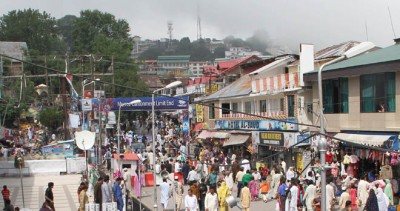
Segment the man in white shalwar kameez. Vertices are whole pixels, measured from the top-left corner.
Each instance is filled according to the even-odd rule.
[[[163,181],[160,185],[160,196],[161,194],[160,200],[163,210],[164,211],[167,209],[169,199],[171,196],[171,191],[170,186],[167,182],[167,179],[163,179]]]
[[[278,171],[280,170],[276,170],[274,176],[273,174],[272,181],[270,187],[271,188],[270,191],[270,197],[275,198],[276,198],[277,194],[277,191],[280,183],[280,179],[282,176],[282,174]]]
[[[210,186],[209,193],[207,193],[205,198],[204,205],[205,210],[212,211],[217,211],[218,209],[219,204],[218,200],[218,196],[215,192],[215,188],[214,186]]]
[[[297,202],[299,189],[298,189],[295,179],[291,179],[291,183],[292,185],[290,189],[290,197],[291,195],[290,199],[289,210],[292,211],[297,211]]]
[[[233,173],[231,172],[227,172],[225,177],[224,179],[228,188],[229,188],[229,191],[232,192],[234,183],[233,178]]]
[[[327,181],[328,184],[326,185],[326,207],[327,211],[331,211],[332,209],[332,204],[335,198],[334,190],[334,186],[333,188],[332,185],[329,184],[331,181]]]

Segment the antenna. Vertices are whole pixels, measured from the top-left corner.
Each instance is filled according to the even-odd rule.
[[[173,26],[173,22],[172,21],[168,21],[167,24],[168,29],[169,41],[170,43],[172,40],[172,36]]]
[[[388,4],[388,10],[389,16],[391,23],[392,30],[394,35],[394,40],[396,37],[396,35],[395,30],[393,24],[391,13],[389,6]]]
[[[198,4],[197,7],[197,38],[198,40],[202,39],[201,25],[200,10]]]
[[[365,25],[366,37],[366,41],[369,41],[368,30],[367,22],[365,19]]]

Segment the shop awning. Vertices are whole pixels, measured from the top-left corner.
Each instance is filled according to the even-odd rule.
[[[345,141],[357,144],[379,147],[383,146],[385,142],[389,140],[392,136],[393,135],[373,135],[355,134],[343,133],[339,133],[334,136],[334,137],[342,140]]]
[[[203,130],[199,135],[197,138],[202,139],[213,138],[213,137],[215,133],[216,132],[206,131],[208,130]]]
[[[194,128],[193,131],[200,131],[203,127],[203,123],[199,122],[201,123],[197,123]]]
[[[244,134],[231,134],[229,138],[224,144],[223,146],[225,147],[226,146],[239,145],[245,143],[250,137],[250,135]]]
[[[212,137],[219,139],[224,139],[229,138],[230,134],[226,132],[215,132],[214,136]]]

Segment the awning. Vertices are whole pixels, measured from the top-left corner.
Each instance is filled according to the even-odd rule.
[[[242,134],[231,134],[228,140],[228,141],[225,142],[223,146],[225,147],[226,146],[239,145],[245,143],[250,137],[250,135]]]
[[[203,127],[203,123],[199,122],[201,123],[197,123],[194,128],[193,131],[200,131]]]
[[[343,133],[339,133],[334,136],[334,137],[342,140],[345,141],[357,144],[365,145],[370,146],[380,147],[384,145],[386,141],[387,141],[393,136],[391,135],[373,135],[355,134]]]
[[[213,137],[219,139],[224,139],[229,138],[230,134],[226,132],[216,132]]]
[[[216,132],[206,131],[208,130],[203,130],[199,135],[197,138],[202,139],[213,138],[213,137],[215,133]]]

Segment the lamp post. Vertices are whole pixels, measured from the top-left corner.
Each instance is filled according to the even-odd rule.
[[[117,147],[118,163],[118,168],[120,171],[120,137],[121,133],[120,126],[120,119],[121,107],[125,106],[130,105],[136,104],[141,102],[141,100],[133,100],[133,101],[126,103],[121,103],[119,106],[118,112],[117,129],[118,134],[117,139]]]
[[[154,182],[153,186],[154,196],[154,205],[153,207],[155,211],[157,211],[158,204],[157,201],[157,193],[156,178],[155,165],[156,161],[156,157],[155,142],[156,142],[155,135],[155,102],[154,97],[155,99],[155,93],[162,90],[167,89],[173,88],[183,83],[180,81],[175,81],[171,83],[164,87],[153,91],[152,96],[152,138],[153,144],[152,142],[153,158],[153,174]]]
[[[318,89],[320,108],[320,138],[318,142],[318,149],[320,153],[320,157],[321,161],[320,163],[321,167],[321,210],[326,210],[327,201],[326,194],[326,170],[328,167],[324,165],[326,165],[326,152],[328,148],[327,142],[326,138],[321,135],[325,133],[324,117],[323,110],[323,105],[322,74],[322,70],[327,66],[345,59],[353,57],[365,52],[375,47],[374,43],[368,42],[363,42],[351,48],[347,51],[341,56],[326,63],[321,66],[318,71]]]
[[[23,160],[21,156],[18,156],[17,160],[20,172],[20,180],[22,193],[23,207],[25,207],[24,192],[23,183],[22,170]]]

